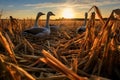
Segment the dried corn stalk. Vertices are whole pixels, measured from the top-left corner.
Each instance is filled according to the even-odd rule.
[[[44,62],[45,63],[46,63],[52,67],[66,75],[68,78],[75,80],[87,80],[89,79],[85,78],[79,76],[72,71],[70,70],[58,60],[54,57],[51,55],[49,55],[51,54],[44,50],[41,52],[44,54],[45,58],[41,59],[40,60]]]
[[[15,63],[17,63],[16,58],[15,60],[15,55],[10,45],[6,39],[2,34],[0,31],[0,40],[2,44],[8,53],[10,57],[14,60]]]
[[[100,19],[103,24],[99,32],[98,31],[98,35],[95,35],[94,30],[94,29],[96,30],[93,25],[89,27],[92,23],[93,22],[91,22],[89,21],[87,24],[86,39],[84,43],[83,42],[84,47],[82,45],[81,47],[81,49],[85,50],[85,49],[89,51],[88,53],[89,57],[89,59],[85,65],[83,69],[86,72],[92,72],[93,74],[102,75],[106,74],[110,76],[110,75],[115,74],[111,72],[115,69],[114,68],[118,67],[120,62],[119,59],[120,56],[117,56],[115,60],[115,57],[116,55],[120,55],[117,53],[119,53],[118,48],[120,36],[119,35],[120,29],[119,29],[120,27],[117,22],[119,18],[115,18],[114,15],[115,11],[119,11],[117,10],[113,10],[113,11],[110,16],[107,20],[105,24],[100,13],[99,9],[95,6],[93,6],[89,11],[93,8],[95,8],[95,10]],[[87,45],[85,44],[89,44],[92,46]],[[92,21],[92,19],[95,19],[93,18],[90,20]],[[88,48],[84,48],[87,47],[90,47]],[[89,34],[93,33],[92,34],[92,35]],[[109,67],[109,68],[107,67],[108,65]],[[116,14],[119,15],[120,15],[120,14]],[[115,63],[114,60],[116,61]],[[88,50],[89,49],[91,50]]]

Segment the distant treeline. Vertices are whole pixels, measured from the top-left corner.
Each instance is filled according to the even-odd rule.
[[[55,21],[58,20],[56,21],[61,20],[67,20],[65,21],[70,20],[83,21],[85,19],[83,18],[61,18],[57,19],[50,19]],[[30,19],[26,18],[28,19],[16,19],[19,20],[33,20],[35,19],[29,18]],[[109,18],[103,18],[103,20],[107,20]],[[9,20],[7,19],[0,19],[3,20]],[[40,19],[44,21],[45,20],[47,19]],[[96,19],[94,20],[98,20],[100,19]]]
[[[67,18],[69,19],[65,18],[60,18],[62,19],[55,19],[58,20],[76,20],[81,21],[85,19],[83,18]],[[107,20],[107,18],[103,18],[103,20]],[[95,19],[98,20],[100,19]]]

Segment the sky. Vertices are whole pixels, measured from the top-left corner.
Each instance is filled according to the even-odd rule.
[[[3,10],[2,15],[1,19],[2,18],[9,18],[9,16],[13,16],[15,18],[21,18],[19,19],[28,18],[33,18],[33,20],[36,16],[38,12],[42,12],[46,14],[47,14],[48,11],[52,11],[55,15],[55,16],[51,18],[58,19],[64,17],[70,16],[72,18],[84,18],[84,13],[88,11],[93,5],[95,5],[99,8],[101,12],[103,17],[109,17],[109,16],[112,11],[112,10],[117,9],[119,8],[120,10],[120,0],[0,0],[0,11]],[[44,19],[47,17],[45,16],[41,17]],[[68,10],[69,9],[71,10]]]

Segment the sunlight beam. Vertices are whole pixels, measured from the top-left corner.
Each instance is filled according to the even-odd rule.
[[[62,16],[65,18],[73,18],[74,16],[74,12],[72,8],[64,8],[62,12]]]

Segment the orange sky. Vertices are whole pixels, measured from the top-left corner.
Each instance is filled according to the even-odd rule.
[[[48,11],[52,11],[56,16],[50,18],[56,19],[64,17],[69,18],[84,18],[84,13],[88,11],[93,5],[97,5],[99,8],[101,12],[103,17],[108,17],[112,11],[113,10],[119,8],[120,8],[120,0],[91,0],[93,1],[89,0],[83,0],[85,1],[79,0],[17,0],[16,2],[13,0],[0,0],[0,10],[2,10],[3,8],[2,18],[9,18],[9,16],[12,16],[16,18],[22,18],[20,19],[27,18],[32,18],[34,19],[39,11],[40,11],[46,14]],[[44,19],[47,17],[45,16],[40,17],[43,19]],[[66,10],[69,9],[71,10]]]

